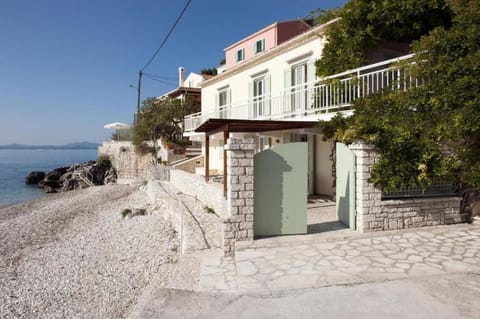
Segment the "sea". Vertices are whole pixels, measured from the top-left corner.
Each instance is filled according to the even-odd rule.
[[[3,207],[41,197],[46,195],[42,190],[35,185],[26,185],[24,181],[26,176],[33,171],[43,171],[47,172],[58,167],[69,166],[76,163],[80,163],[97,159],[97,149],[89,149],[87,150],[0,150],[0,208]]]

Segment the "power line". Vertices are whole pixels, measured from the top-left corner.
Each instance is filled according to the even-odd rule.
[[[176,84],[176,83],[168,81],[166,81],[155,76],[149,75],[151,74],[143,73],[144,76],[150,79],[161,83],[167,85],[175,86]]]
[[[178,17],[165,38],[162,42],[159,47],[154,54],[142,69],[141,72],[145,70],[151,63],[155,58],[170,36],[174,30],[176,26],[182,17],[191,2],[191,0],[188,0],[186,4]]]
[[[154,73],[148,72],[150,73],[145,73],[143,74],[147,74],[151,76],[156,76],[154,77],[160,78],[166,80],[174,80],[174,81],[178,79],[178,77],[172,76],[167,76],[156,73]]]

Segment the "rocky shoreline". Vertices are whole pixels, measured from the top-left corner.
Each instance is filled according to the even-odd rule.
[[[25,184],[30,185],[37,185],[47,193],[54,193],[86,188],[92,186],[115,184],[117,179],[117,174],[115,169],[112,165],[110,160],[106,157],[101,156],[95,161],[90,161],[80,164],[56,168],[49,172],[38,171],[34,171],[25,177]]]

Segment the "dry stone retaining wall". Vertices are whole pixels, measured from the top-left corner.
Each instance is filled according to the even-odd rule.
[[[122,179],[144,178],[146,170],[151,160],[151,155],[138,155],[135,151],[133,144],[129,141],[106,141],[99,147],[98,151],[99,155],[107,155],[110,159],[117,172],[118,178]]]

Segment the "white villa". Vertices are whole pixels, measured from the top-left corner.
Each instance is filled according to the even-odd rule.
[[[332,143],[324,141],[321,132],[312,126],[320,119],[329,120],[337,111],[348,112],[351,101],[357,97],[378,90],[397,78],[400,74],[388,68],[393,61],[389,59],[379,63],[332,76],[339,79],[339,84],[319,84],[319,79],[315,74],[315,61],[321,58],[324,45],[326,41],[324,32],[326,27],[335,20],[323,25],[312,27],[301,20],[274,23],[233,44],[225,49],[226,60],[225,71],[201,84],[202,97],[201,112],[187,116],[185,120],[185,133],[191,140],[202,141],[205,164],[210,170],[204,175],[219,174],[225,171],[224,146],[228,137],[254,136],[258,151],[280,144],[298,141],[308,141],[308,194],[334,195],[333,158]],[[221,122],[214,130],[210,124],[209,133],[200,127],[211,119],[251,120],[250,127],[241,132],[231,129],[227,129],[225,125],[233,127],[235,123]],[[265,129],[266,121],[285,121],[285,126],[277,125],[270,131]],[[398,51],[392,50],[388,51],[384,50],[383,55],[389,58],[400,55]],[[352,80],[353,76],[359,79],[355,86]],[[410,58],[405,56],[399,59]]]

